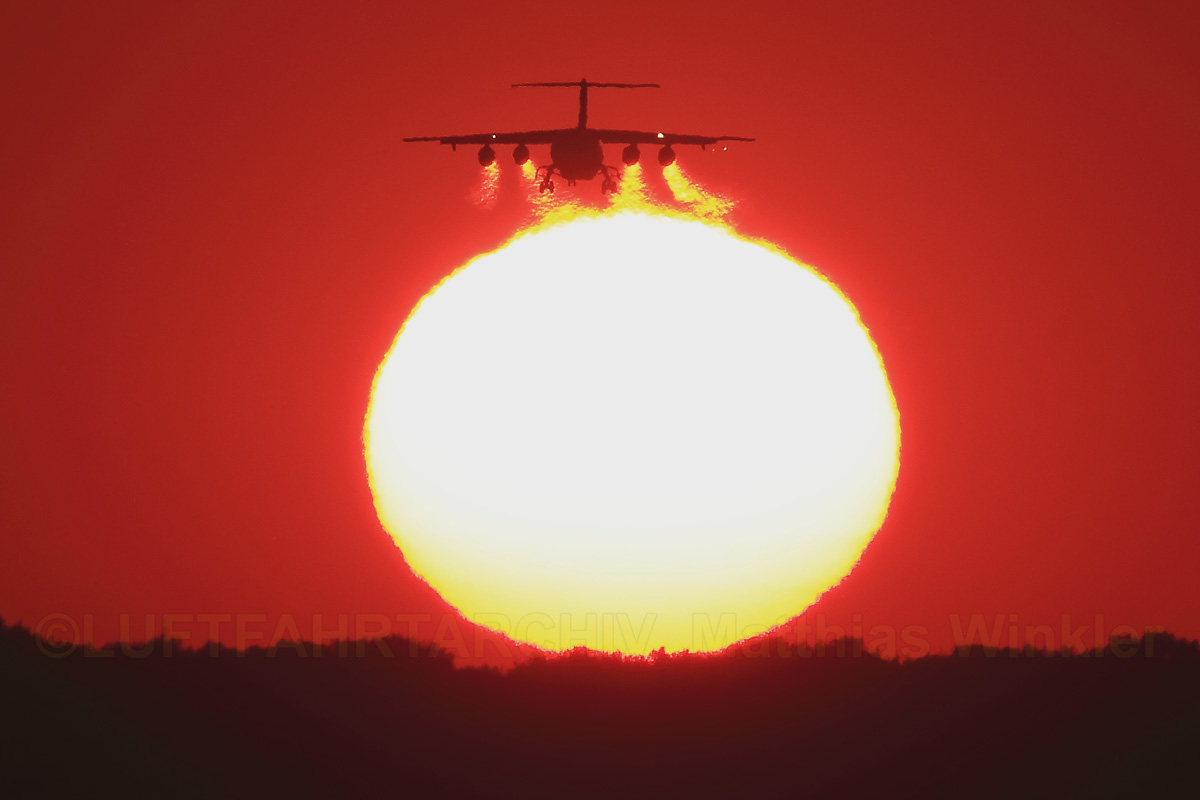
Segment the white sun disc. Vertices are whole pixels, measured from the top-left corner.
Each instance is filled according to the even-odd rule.
[[[529,643],[555,650],[578,646],[631,653],[714,650],[788,620],[849,572],[884,519],[899,467],[898,413],[877,350],[850,303],[822,277],[773,248],[741,238],[724,226],[657,214],[622,213],[583,218],[529,232],[456,272],[426,297],[409,317],[376,375],[364,433],[368,471],[379,517],[414,570],[467,618]]]

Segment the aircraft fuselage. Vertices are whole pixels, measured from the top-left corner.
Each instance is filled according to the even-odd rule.
[[[558,139],[551,143],[550,153],[552,162],[564,178],[571,183],[577,180],[591,180],[602,170],[604,155],[599,136],[585,128],[574,130],[571,135]]]

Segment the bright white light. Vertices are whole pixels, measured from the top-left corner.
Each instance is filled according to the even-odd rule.
[[[721,226],[651,214],[617,213],[536,230],[459,270],[425,298],[409,319],[377,374],[365,431],[367,461],[378,512],[414,570],[466,616],[524,641],[557,650],[577,645],[630,652],[716,649],[794,617],[849,571],[884,519],[898,468],[898,416],[877,352],[849,303],[820,276],[767,246],[747,241]]]

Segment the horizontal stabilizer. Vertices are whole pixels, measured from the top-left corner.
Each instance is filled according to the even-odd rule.
[[[651,83],[634,84],[622,83],[594,83],[584,80],[571,82],[548,82],[522,83],[512,84],[513,87],[578,87],[629,88],[661,88],[660,85]]]
[[[580,92],[579,97],[579,106],[578,129],[586,129],[588,109],[588,89],[593,87],[606,88],[660,88],[658,84],[595,83],[590,83],[585,79],[573,82],[546,82],[513,84],[512,87],[578,87]]]

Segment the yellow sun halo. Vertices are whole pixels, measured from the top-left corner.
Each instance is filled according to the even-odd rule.
[[[674,214],[616,208],[531,230],[459,270],[428,294],[408,319],[376,374],[364,432],[365,455],[378,515],[414,570],[468,619],[540,647],[559,650],[575,646],[642,654],[658,649],[710,651],[787,621],[848,573],[884,519],[898,470],[899,428],[896,407],[877,351],[850,303],[821,276],[769,246],[743,239],[723,225]]]

